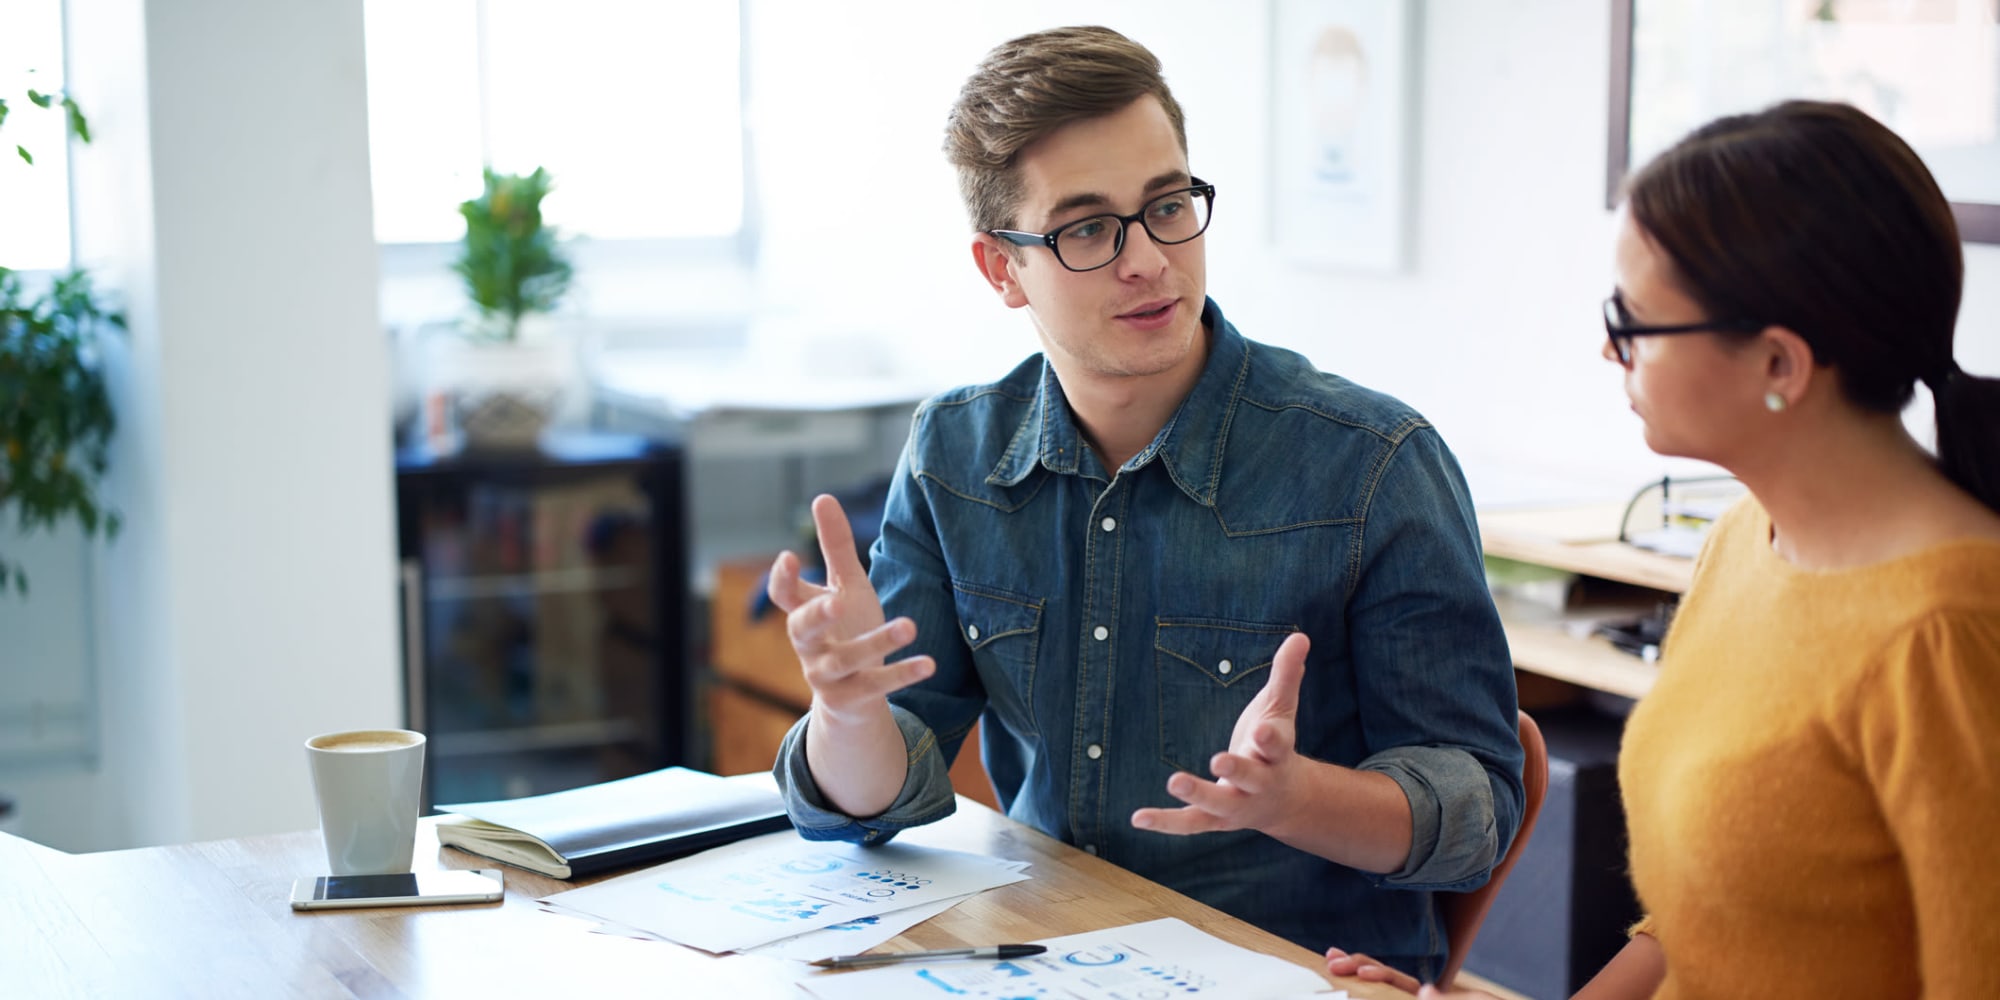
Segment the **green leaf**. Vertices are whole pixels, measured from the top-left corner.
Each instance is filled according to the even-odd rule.
[[[29,100],[37,106],[46,109],[50,107],[53,100],[53,95],[43,94],[33,89],[29,89],[26,93]]]
[[[115,536],[120,525],[117,510],[101,505],[97,495],[107,464],[107,445],[116,423],[103,373],[98,366],[98,338],[118,314],[96,299],[88,273],[80,270],[57,276],[46,290],[31,298],[16,274],[0,268],[0,512],[11,514],[18,532],[24,533],[75,521],[87,537]],[[11,589],[25,594],[22,569],[0,557],[0,595]]]
[[[87,120],[74,100],[65,95],[61,103],[67,114],[70,131],[76,136],[78,140],[86,144],[92,141]]]
[[[16,149],[18,154],[23,161],[30,165],[34,162],[32,155],[23,147],[17,144]]]

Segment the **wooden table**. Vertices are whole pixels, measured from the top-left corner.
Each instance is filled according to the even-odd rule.
[[[594,881],[562,882],[506,867],[506,897],[502,904],[294,912],[288,906],[293,878],[321,872],[326,861],[317,831],[72,856],[0,833],[0,997],[543,997],[557,999],[620,996],[806,999],[795,981],[815,972],[804,964],[746,955],[713,956],[677,945],[595,934],[585,922],[540,911],[535,898]],[[905,841],[1031,862],[1031,879],[982,893],[882,946],[902,950],[1028,940],[1174,916],[1228,941],[1320,971],[1318,955],[1053,839],[961,797],[955,816],[904,834]],[[492,862],[437,845],[432,819],[419,828],[419,869],[494,866]],[[1408,997],[1379,985],[1339,981],[1356,998]]]

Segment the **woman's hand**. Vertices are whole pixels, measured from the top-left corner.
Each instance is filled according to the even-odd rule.
[[[1368,982],[1384,983],[1413,994],[1421,1000],[1498,1000],[1490,994],[1480,991],[1464,990],[1443,991],[1432,985],[1419,983],[1415,977],[1380,963],[1364,954],[1345,952],[1337,948],[1329,948],[1326,954],[1328,975],[1357,979]]]
[[[1363,981],[1388,984],[1414,995],[1421,988],[1418,980],[1413,976],[1385,965],[1362,953],[1348,953],[1338,948],[1329,948],[1326,953],[1327,971],[1331,976],[1359,979]]]

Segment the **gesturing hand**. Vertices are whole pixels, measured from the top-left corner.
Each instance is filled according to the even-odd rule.
[[[1288,814],[1305,761],[1295,753],[1297,702],[1310,640],[1302,633],[1294,633],[1279,646],[1265,685],[1239,716],[1227,751],[1213,756],[1210,766],[1216,781],[1206,781],[1186,772],[1177,772],[1168,779],[1167,792],[1189,805],[1179,808],[1142,808],[1133,813],[1133,826],[1170,834],[1188,834],[1241,829],[1266,830]]]
[[[880,602],[861,565],[847,517],[835,498],[820,494],[811,507],[828,575],[825,586],[803,581],[797,556],[783,552],[773,565],[767,590],[773,602],[787,613],[787,631],[802,666],[804,676],[822,710],[838,715],[873,702],[931,675],[936,666],[929,656],[916,656],[885,664],[886,655],[911,643],[916,637],[915,623],[905,617],[886,622]]]

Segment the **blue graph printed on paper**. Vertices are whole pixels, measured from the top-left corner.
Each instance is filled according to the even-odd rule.
[[[793,874],[810,875],[837,871],[846,865],[846,861],[834,856],[821,854],[786,861],[780,866],[783,871]]]
[[[880,915],[870,915],[828,926],[821,930],[838,931],[856,931],[865,930],[880,922]]]
[[[928,981],[932,985],[948,993],[958,995],[965,995],[968,991],[954,987],[930,970],[919,970],[916,974],[919,979]]]
[[[973,996],[995,1000],[1035,1000],[1039,997],[1048,995],[1046,989],[1037,989],[1035,993],[1030,995],[1009,994],[1004,996],[988,992],[983,989],[976,992],[956,987],[930,970],[921,970],[916,973],[917,978],[946,993],[959,996]]]
[[[716,897],[689,890],[669,882],[659,882],[656,887],[662,891],[693,900],[705,902],[713,901]]]
[[[1162,985],[1174,987],[1186,993],[1198,993],[1214,988],[1218,985],[1216,981],[1202,974],[1177,966],[1140,966],[1139,971],[1160,981]]]
[[[932,879],[918,875],[885,869],[876,869],[868,871],[858,871],[854,873],[855,877],[895,886],[899,888],[918,888],[929,885]]]
[[[737,912],[773,922],[784,922],[810,920],[832,903],[826,901],[791,898],[774,894],[768,898],[743,900],[730,908]]]
[[[1127,960],[1128,956],[1123,952],[1107,949],[1087,949],[1068,953],[1063,956],[1063,961],[1071,965],[1093,967],[1116,965]]]

